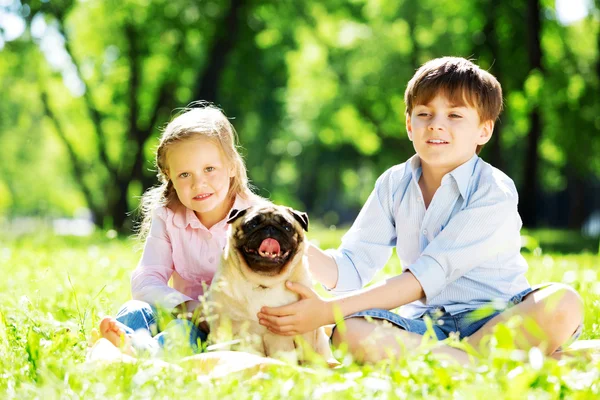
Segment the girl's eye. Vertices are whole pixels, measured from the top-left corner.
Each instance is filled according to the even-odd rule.
[[[189,173],[185,172],[184,172],[180,174],[179,175],[180,178],[185,178],[189,176]]]
[[[213,167],[209,167],[205,168],[206,173],[207,172],[211,172],[215,170],[215,168]]]

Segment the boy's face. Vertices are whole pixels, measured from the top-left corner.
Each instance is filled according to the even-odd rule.
[[[475,154],[477,146],[487,143],[491,137],[494,125],[493,121],[487,121],[481,122],[477,110],[469,105],[452,105],[444,95],[437,95],[426,105],[420,104],[416,105],[406,120],[407,132],[421,161],[424,168],[433,168],[448,172],[466,162]]]

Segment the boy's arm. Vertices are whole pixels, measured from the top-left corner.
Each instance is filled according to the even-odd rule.
[[[307,252],[308,256],[309,268],[314,279],[321,283],[328,288],[332,288],[336,287],[338,279],[338,267],[333,257],[319,248],[310,243]]]
[[[328,300],[322,299],[311,289],[301,284],[288,282],[287,287],[301,295],[301,300],[286,306],[274,308],[263,307],[258,315],[259,322],[272,332],[277,334],[291,336],[304,333],[325,325],[334,323],[337,316],[347,316],[367,308],[393,309],[424,297],[424,292],[419,282],[412,273],[406,272],[378,284],[354,293]]]
[[[370,306],[367,308],[375,308],[389,310],[396,308],[420,299],[424,297],[424,292],[421,285],[411,272],[406,272],[379,283],[363,289],[354,293],[338,297],[328,301],[331,311],[337,308],[344,317],[365,309],[365,305]],[[328,323],[334,323],[334,316],[330,315]]]
[[[313,246],[309,247],[308,253],[310,270],[315,278],[333,292],[338,293],[346,293],[360,289],[370,282],[376,272],[384,266],[388,260],[396,243],[396,228],[393,209],[393,196],[395,185],[394,178],[397,174],[395,169],[390,169],[378,178],[374,188],[348,232],[343,236],[341,246],[336,250],[330,250],[324,252]]]

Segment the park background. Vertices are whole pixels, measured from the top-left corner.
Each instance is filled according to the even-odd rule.
[[[222,108],[236,127],[251,180],[261,195],[305,211],[326,226],[350,224],[373,187],[376,177],[386,169],[407,159],[415,152],[406,134],[403,95],[408,80],[422,63],[434,57],[449,55],[470,58],[499,78],[504,90],[505,109],[496,125],[493,139],[483,150],[482,157],[508,174],[516,182],[520,195],[520,212],[525,226],[582,229],[593,235],[600,235],[600,2],[587,0],[467,1],[418,1],[377,0],[327,1],[232,1],[68,0],[21,1],[1,0],[0,5],[0,149],[0,215],[6,223],[18,217],[59,218],[88,218],[101,228],[129,233],[141,193],[156,182],[153,154],[161,129],[181,108],[196,100],[207,100]],[[27,220],[17,219],[23,231]]]
[[[538,349],[519,353],[511,330],[501,325],[490,341],[491,353],[470,370],[431,357],[431,342],[406,357],[373,366],[358,366],[340,352],[341,370],[281,368],[215,380],[180,362],[182,353],[174,352],[166,365],[153,362],[91,365],[85,363],[90,332],[103,315],[113,315],[130,296],[129,277],[138,260],[140,244],[131,235],[140,194],[156,182],[152,158],[160,131],[181,108],[196,100],[208,100],[223,108],[236,127],[251,179],[259,194],[310,213],[310,238],[324,248],[335,247],[369,194],[379,173],[414,154],[405,130],[403,94],[409,77],[427,59],[447,55],[469,57],[498,77],[504,88],[505,110],[481,156],[508,174],[518,185],[523,223],[523,253],[530,266],[527,276],[532,284],[550,281],[569,283],[582,295],[586,306],[582,339],[600,339],[600,253],[600,0],[419,1],[399,0],[197,0],[52,0],[34,1],[0,0],[0,357],[0,398],[181,398],[193,393],[204,398],[507,398],[584,399],[600,397],[600,359],[579,358],[558,362],[544,358]],[[401,273],[400,261],[394,256],[375,279]]]

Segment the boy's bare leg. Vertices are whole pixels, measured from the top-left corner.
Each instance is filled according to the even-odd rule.
[[[363,318],[350,318],[345,321],[346,330],[343,335],[338,327],[335,331],[332,338],[334,346],[338,346],[343,342],[348,345],[348,349],[356,361],[372,363],[391,357],[399,358],[403,356],[407,350],[416,349],[421,343],[423,336],[406,331],[400,328],[376,319],[369,321]],[[433,353],[446,355],[450,358],[464,365],[471,364],[468,353],[445,345],[441,345],[432,350]]]
[[[581,322],[583,313],[583,304],[580,296],[575,290],[568,286],[560,284],[552,284],[527,295],[521,303],[501,313],[489,321],[479,330],[467,339],[468,343],[485,354],[484,338],[492,334],[495,326],[499,323],[505,322],[513,316],[521,316],[524,322],[518,329],[515,336],[515,344],[519,349],[528,350],[534,346],[539,347],[548,355],[553,354],[558,348],[569,340]],[[527,326],[529,320],[529,330]]]
[[[102,337],[108,340],[115,346],[118,348],[120,348],[123,353],[134,356],[135,352],[131,345],[131,341],[129,336],[118,326],[117,322],[114,318],[106,316],[102,319],[99,326],[99,332]]]

